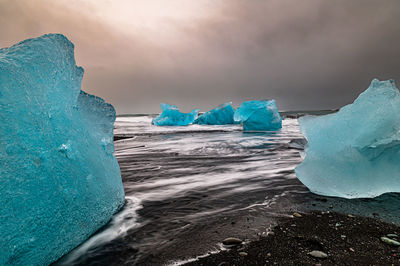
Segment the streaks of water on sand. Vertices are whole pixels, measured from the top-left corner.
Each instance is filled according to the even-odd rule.
[[[115,239],[125,236],[131,229],[139,227],[140,225],[137,221],[138,216],[136,212],[142,208],[142,207],[138,198],[130,196],[126,196],[126,203],[122,210],[115,215],[114,215],[112,219],[107,226],[99,230],[99,232],[94,235],[87,240],[82,244],[76,248],[55,265],[73,265],[83,254],[87,255],[89,253],[94,251],[97,247],[102,245]]]
[[[119,163],[127,197],[135,196],[143,208],[133,210],[140,224],[125,234],[116,234],[119,239],[96,249],[91,254],[84,254],[80,261],[81,265],[93,265],[100,261],[110,261],[111,265],[124,264],[134,264],[141,265],[145,262],[154,265],[159,265],[161,261],[169,260],[165,256],[169,255],[177,245],[186,248],[187,255],[199,254],[214,247],[220,236],[212,231],[206,233],[203,238],[196,240],[199,230],[208,230],[210,224],[221,226],[221,230],[233,230],[231,219],[236,219],[238,215],[251,216],[252,220],[257,215],[261,219],[251,226],[265,228],[264,222],[269,221],[289,206],[293,206],[291,195],[281,193],[289,190],[293,195],[306,189],[295,177],[293,169],[301,159],[297,150],[290,148],[290,140],[302,138],[298,128],[297,119],[284,119],[282,131],[242,133],[240,125],[218,126],[191,125],[184,127],[158,127],[151,125],[152,116],[134,116],[132,117],[118,117],[115,126],[115,153]],[[82,246],[91,246],[98,239],[102,240],[107,239],[101,234]],[[234,229],[236,234],[246,226]],[[126,221],[120,220],[120,226],[125,226]],[[202,241],[202,245],[197,248],[197,241]],[[224,227],[225,222],[230,228]],[[139,225],[141,230],[135,230]],[[187,241],[196,242],[191,244]]]

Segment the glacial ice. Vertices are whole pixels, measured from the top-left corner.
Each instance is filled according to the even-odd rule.
[[[80,91],[83,69],[75,64],[73,44],[63,35],[49,34],[38,38],[25,40],[11,47],[0,50],[0,202],[0,215],[1,219],[0,234],[0,265],[47,265],[56,260],[81,243],[97,230],[108,222],[111,216],[124,205],[124,194],[118,162],[113,154],[113,125],[115,118],[114,108],[99,98]]]
[[[227,103],[223,104],[201,115],[196,119],[195,123],[203,125],[217,125],[234,124],[235,122],[233,118],[235,110],[232,106],[232,105],[231,101]]]
[[[178,108],[177,106],[163,103],[160,104],[162,111],[162,113],[160,114],[152,120],[152,124],[154,125],[161,126],[185,126],[190,124],[194,122],[198,115],[199,109],[196,109],[189,113],[181,113]]]
[[[348,198],[354,198],[375,197],[387,192],[400,192],[400,166],[399,162],[400,148],[400,94],[393,80],[381,81],[374,79],[368,89],[362,93],[353,103],[343,107],[336,113],[315,117],[303,117],[299,119],[301,131],[308,141],[304,160],[295,170],[298,179],[314,193],[329,196],[334,196]]]
[[[234,116],[234,120],[243,124],[244,131],[274,131],[278,130],[282,128],[282,119],[279,113],[276,105],[275,100],[255,100],[251,101],[243,102],[241,106],[236,110]]]

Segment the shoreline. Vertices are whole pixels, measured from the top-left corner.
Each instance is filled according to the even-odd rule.
[[[212,265],[218,266],[239,265],[393,265],[400,265],[400,248],[382,241],[381,237],[389,235],[391,239],[398,240],[400,229],[397,225],[384,222],[379,219],[348,215],[327,211],[313,211],[294,218],[281,218],[276,226],[256,240],[221,251],[181,265],[194,266],[201,265],[205,266]],[[324,258],[314,257],[309,253],[313,251],[320,251],[324,253],[316,253],[317,256],[328,256]]]

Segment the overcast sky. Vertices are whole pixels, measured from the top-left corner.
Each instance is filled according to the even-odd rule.
[[[6,47],[27,38],[36,37],[46,33],[64,33],[75,45],[76,62],[86,70],[82,86],[85,91],[102,97],[116,107],[118,113],[155,113],[160,111],[159,102],[174,103],[186,111],[196,107],[204,111],[231,100],[237,107],[244,100],[275,98],[280,110],[301,110],[337,108],[351,102],[361,92],[367,88],[372,78],[386,79],[393,78],[400,82],[400,0],[175,0],[0,0],[0,47]]]

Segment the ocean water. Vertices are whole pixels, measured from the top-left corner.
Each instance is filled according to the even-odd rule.
[[[295,176],[294,169],[301,160],[302,149],[304,142],[296,118],[284,118],[282,130],[274,132],[243,132],[240,125],[215,126],[192,125],[184,127],[159,127],[151,125],[152,115],[118,116],[115,126],[115,152],[119,162],[126,194],[126,206],[114,216],[111,222],[80,246],[57,262],[56,265],[178,265],[199,256],[219,251],[224,248],[220,243],[224,238],[232,236],[250,241],[256,239],[274,225],[279,217],[288,216],[295,211],[328,210],[380,218],[389,222],[400,223],[400,198],[398,194],[390,193],[374,199],[362,199],[350,200],[322,197],[311,193]],[[292,112],[287,117],[297,117],[296,113]]]

